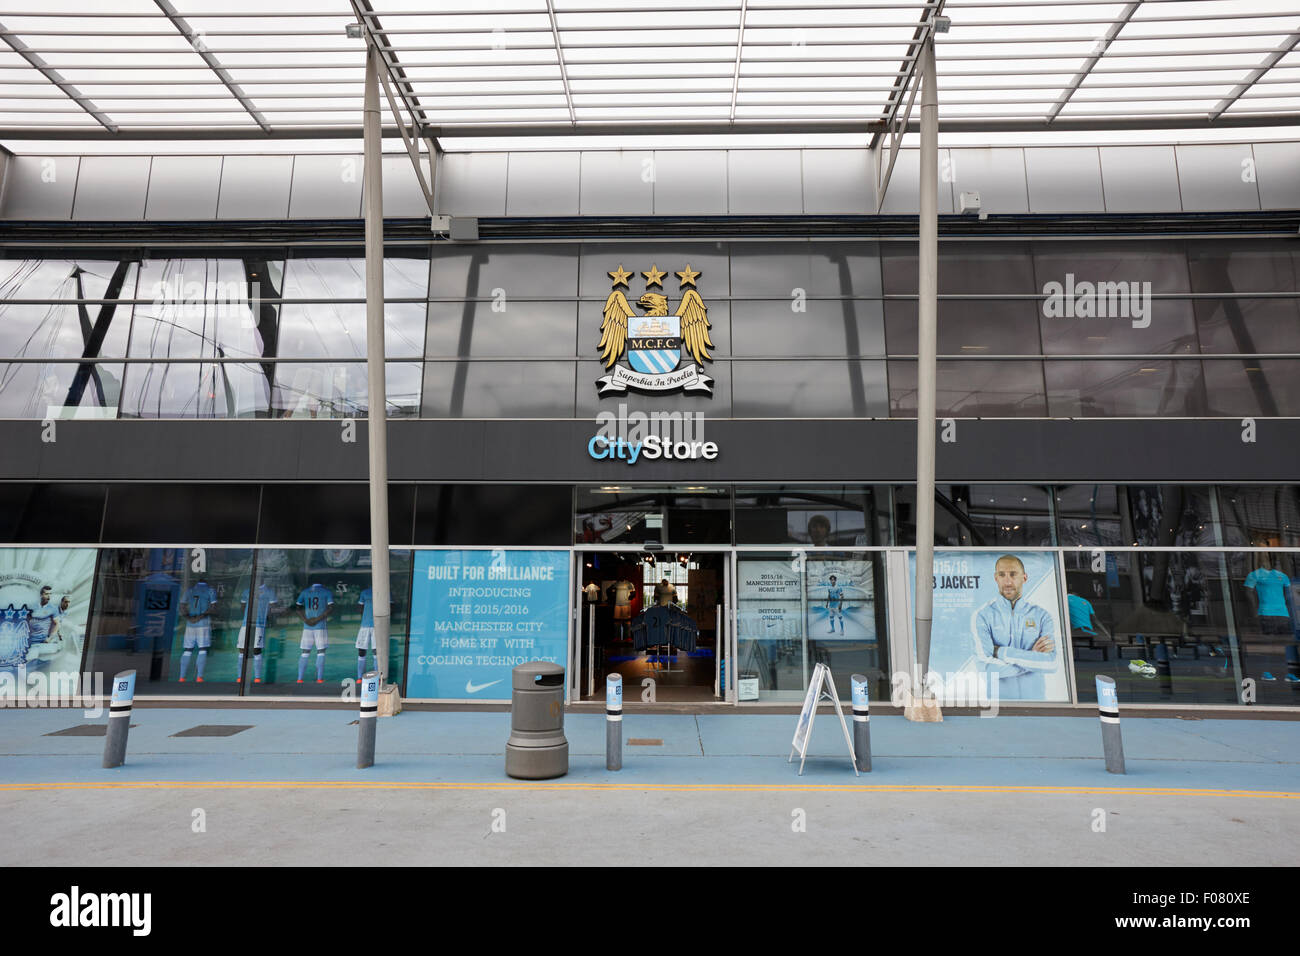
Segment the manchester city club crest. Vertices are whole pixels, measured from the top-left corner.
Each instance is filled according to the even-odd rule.
[[[709,335],[710,325],[705,304],[695,287],[695,281],[702,273],[692,270],[688,262],[684,270],[674,273],[680,279],[681,299],[676,311],[671,313],[668,296],[650,289],[661,286],[666,273],[653,264],[650,270],[642,273],[646,281],[646,291],[635,303],[645,313],[639,315],[619,286],[630,288],[627,280],[633,276],[621,266],[608,274],[613,281],[613,288],[605,303],[599,348],[602,360],[611,373],[598,379],[599,395],[622,394],[630,389],[653,394],[682,390],[712,396],[713,380],[703,373],[704,361],[713,361],[707,349],[714,347]],[[626,354],[627,366],[615,364]]]

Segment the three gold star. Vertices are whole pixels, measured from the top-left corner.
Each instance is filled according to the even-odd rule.
[[[658,269],[656,264],[652,264],[651,269],[641,273],[646,281],[647,288],[655,286],[662,288],[662,280],[668,273]],[[683,271],[674,272],[680,279],[680,287],[695,286],[695,280],[701,275],[701,271],[693,270],[688,262]],[[613,281],[614,289],[621,285],[630,287],[628,280],[636,273],[625,271],[620,263],[616,270],[607,273]]]

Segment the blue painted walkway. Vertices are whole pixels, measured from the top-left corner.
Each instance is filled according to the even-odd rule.
[[[611,774],[604,769],[604,717],[568,714],[564,725],[571,749],[569,784],[638,786],[931,785],[1205,789],[1300,794],[1300,721],[1129,719],[1122,724],[1128,772],[1124,777],[1106,774],[1101,758],[1099,725],[1095,719],[1064,717],[950,717],[940,724],[914,724],[896,716],[872,719],[873,772],[854,778],[838,721],[831,712],[819,713],[803,777],[786,760],[796,719],[793,715],[627,715],[623,737],[661,739],[662,745],[624,747],[624,770]],[[99,767],[103,738],[44,736],[76,724],[106,722],[106,715],[91,720],[74,710],[0,710],[0,785],[67,783],[332,781],[504,783],[504,745],[509,733],[510,714],[411,712],[379,720],[377,765],[366,771],[355,770],[356,727],[354,711],[165,709],[136,709],[126,766],[109,772]],[[253,727],[231,737],[178,738],[170,735],[199,724],[241,724]]]

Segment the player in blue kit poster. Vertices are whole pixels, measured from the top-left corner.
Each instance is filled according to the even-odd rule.
[[[186,622],[179,676],[179,682],[185,682],[192,654],[196,647],[198,651],[196,666],[196,682],[203,683],[207,656],[212,641],[211,618],[217,602],[217,592],[202,578],[186,589],[181,599],[181,611]]]
[[[362,607],[362,616],[355,644],[358,653],[356,681],[360,682],[366,670],[368,654],[373,654],[375,661],[375,669],[378,670],[377,650],[375,644],[372,588],[365,588],[358,597],[358,606]],[[393,603],[390,596],[390,605]]]
[[[328,645],[328,626],[327,619],[334,605],[333,595],[331,591],[318,583],[313,583],[298,595],[296,606],[304,624],[300,645],[301,652],[299,662],[297,683],[303,683],[306,665],[312,648],[316,649],[316,683],[324,683],[325,652]]]
[[[28,633],[27,662],[29,667],[58,652],[63,643],[59,631],[59,619],[68,604],[66,596],[60,605],[56,606],[51,600],[52,588],[47,584],[41,588],[39,594],[39,605],[27,615]]]
[[[844,634],[844,588],[838,585],[837,575],[830,575],[827,591],[826,609],[830,627],[829,633],[834,634],[836,620],[838,619],[841,634]]]
[[[257,589],[256,615],[253,649],[254,683],[261,683],[263,675],[263,656],[266,628],[271,606],[277,602],[274,590],[263,582]],[[240,627],[237,645],[239,657],[236,681],[242,673],[246,648],[246,624]],[[246,609],[250,593],[245,589],[241,597],[241,605]],[[245,610],[244,619],[246,623],[246,614]]]
[[[987,674],[998,677],[998,696],[1003,699],[1024,700],[1043,700],[1046,696],[1045,674],[1054,671],[1058,665],[1056,630],[1052,616],[1047,610],[1022,596],[1028,578],[1023,561],[1014,555],[1007,554],[998,558],[994,567],[994,579],[999,595],[986,603],[977,611],[972,622],[975,656]]]

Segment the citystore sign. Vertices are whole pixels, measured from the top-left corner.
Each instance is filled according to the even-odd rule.
[[[611,411],[600,412],[596,417],[597,432],[587,442],[589,456],[598,460],[620,460],[630,466],[641,460],[716,460],[719,449],[715,442],[704,440],[704,418],[702,413],[629,411],[626,404],[620,403],[617,414]]]

